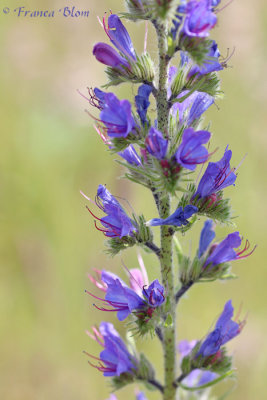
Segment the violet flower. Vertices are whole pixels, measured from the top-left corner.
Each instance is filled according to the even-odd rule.
[[[136,232],[136,228],[133,221],[128,217],[126,213],[123,209],[120,204],[103,185],[99,185],[95,202],[98,207],[105,213],[107,214],[105,217],[101,218],[96,217],[88,207],[87,208],[93,217],[100,221],[104,228],[100,228],[95,224],[96,228],[104,233],[108,237],[117,237],[121,238],[125,236],[133,236],[134,232]],[[88,199],[85,195],[83,196]]]
[[[201,345],[196,357],[200,356],[205,357],[213,356],[215,353],[219,358],[220,354],[220,349],[221,347],[240,333],[244,325],[244,321],[238,323],[232,320],[233,314],[233,310],[232,304],[230,299],[225,305],[222,313],[216,323],[215,328],[207,337]]]
[[[129,352],[126,346],[115,329],[112,323],[102,322],[100,325],[99,331],[95,328],[93,328],[93,335],[88,332],[88,335],[99,343],[104,349],[100,354],[99,358],[89,355],[91,354],[86,353],[88,356],[100,362],[96,365],[89,362],[91,365],[103,373],[104,376],[110,377],[115,376],[119,376],[124,373],[133,374],[137,367],[137,361]]]
[[[136,58],[134,48],[129,35],[126,29],[116,14],[111,14],[108,19],[108,24],[106,27],[105,17],[103,20],[103,25],[106,33],[114,46],[118,49],[120,53],[119,53],[109,45],[101,42],[96,44],[93,49],[93,54],[99,62],[114,68],[130,68],[129,60],[135,62]]]
[[[133,132],[137,126],[133,117],[131,109],[131,103],[127,100],[120,100],[112,93],[107,93],[104,97],[104,107],[100,113],[100,120],[105,126],[106,131],[108,136],[112,137],[127,137],[129,133]]]
[[[138,293],[139,291],[129,288],[123,281],[123,280],[114,274],[103,270],[101,276],[101,284],[93,282],[97,287],[101,286],[105,288],[104,290],[106,294],[104,300],[87,291],[85,292],[93,297],[103,302],[105,306],[103,307],[94,306],[101,311],[117,312],[118,321],[124,321],[133,311],[140,317],[146,319],[151,317],[155,309],[160,306],[165,300],[164,291],[164,287],[156,280],[149,285],[147,290],[144,285],[142,292],[142,298]]]
[[[129,67],[130,65],[128,61],[124,58],[114,49],[109,45],[105,43],[99,42],[94,46],[93,50],[93,54],[99,62],[103,64],[114,68]]]
[[[183,167],[190,170],[195,170],[197,164],[202,164],[206,162],[210,156],[206,148],[202,145],[207,143],[210,139],[211,133],[207,131],[196,131],[195,132],[193,128],[189,128],[184,130],[183,136],[182,138],[182,142],[178,148],[177,152],[175,154],[176,161]]]
[[[217,378],[219,376],[216,373],[199,369],[195,369],[191,372],[190,372],[188,376],[182,380],[183,384],[189,387],[196,387],[201,386],[210,382]],[[179,352],[181,356],[181,363],[183,359],[183,358],[189,355],[197,343],[197,341],[196,340],[190,341],[184,340],[180,342],[178,346]]]
[[[231,261],[245,258],[252,254],[256,250],[256,245],[248,254],[243,254],[249,249],[250,245],[249,241],[247,239],[243,250],[237,251],[233,249],[239,248],[242,242],[242,238],[240,236],[239,232],[235,232],[230,234],[221,242],[212,246],[209,252],[209,255],[204,264],[204,268],[209,265],[214,266]],[[209,238],[210,241],[212,235],[209,233],[210,237]],[[209,245],[207,240],[204,247],[208,244]],[[202,251],[204,250],[202,246]]]
[[[127,58],[132,61],[136,61],[136,57],[134,47],[130,37],[127,30],[122,23],[119,17],[115,14],[111,14],[108,18],[108,23],[106,26],[105,18],[103,18],[103,23],[104,29],[110,40],[115,47]]]
[[[164,219],[159,218],[155,218],[147,222],[146,225],[151,226],[159,226],[166,225],[179,226],[186,225],[190,222],[187,219],[191,217],[194,214],[198,212],[198,208],[194,206],[190,205],[186,205],[183,210],[183,207],[179,207],[173,214],[168,217]]]
[[[187,4],[186,15],[182,29],[185,34],[190,37],[205,37],[209,36],[209,32],[215,25],[217,21],[217,16],[213,13],[210,0],[192,0]]]
[[[160,160],[164,159],[166,155],[167,151],[168,144],[168,140],[164,139],[162,133],[155,128],[151,127],[145,140],[146,145],[146,149],[151,155]]]
[[[228,145],[221,160],[215,163],[214,162],[210,162],[200,181],[196,192],[193,197],[206,198],[204,197],[210,196],[219,191],[231,185],[234,185],[236,178],[235,169],[231,169],[230,165],[230,161],[232,156],[232,151],[228,149]]]
[[[141,160],[136,151],[133,145],[129,145],[126,149],[120,152],[118,152],[118,156],[119,155],[126,160],[129,164],[137,166],[142,164]]]
[[[185,124],[183,125],[191,126],[195,120],[201,117],[201,116],[214,102],[214,98],[210,95],[206,93],[202,92],[195,91],[181,103],[179,102],[174,103],[171,109],[171,113],[175,116],[178,110],[179,116],[179,120],[180,124]],[[181,98],[185,96],[188,92],[187,90],[180,93],[177,98]]]
[[[149,97],[152,91],[152,87],[150,85],[144,84],[138,88],[138,93],[135,97],[135,102],[137,110],[139,116],[143,126],[148,122],[146,117],[148,108],[150,104],[149,99]]]

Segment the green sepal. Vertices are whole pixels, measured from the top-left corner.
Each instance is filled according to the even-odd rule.
[[[230,199],[223,199],[223,190],[216,193],[217,198],[213,205],[211,200],[205,198],[199,199],[196,196],[193,200],[192,198],[196,190],[196,186],[192,183],[187,186],[187,191],[182,197],[179,202],[178,207],[180,206],[184,207],[189,204],[193,205],[198,207],[198,215],[202,215],[212,219],[216,222],[225,223],[223,224],[233,225],[232,219],[235,218],[231,216]]]
[[[148,381],[156,379],[155,378],[155,371],[152,365],[142,352],[140,355],[139,366],[137,373],[137,379],[140,380],[148,382]]]
[[[108,239],[105,243],[106,248],[105,252],[113,257],[122,251],[127,249],[130,247],[134,246],[136,243],[136,237],[126,236],[122,238],[117,237]]]
[[[196,64],[201,65],[207,60],[208,55],[210,48],[212,44],[212,40],[206,38],[198,37],[190,37],[184,34],[180,34],[179,44],[179,48],[184,51],[188,52],[191,58]]]
[[[113,391],[116,391],[126,386],[135,382],[136,378],[133,374],[129,373],[124,373],[120,375],[112,377],[111,382],[111,384]]]
[[[145,53],[140,56],[137,56],[137,60],[134,62],[129,62],[131,67],[115,68],[111,67],[107,67],[106,72],[108,79],[108,83],[102,86],[105,88],[112,86],[116,86],[122,83],[128,82],[137,83],[141,83],[152,84],[155,76],[154,64],[149,54]]]

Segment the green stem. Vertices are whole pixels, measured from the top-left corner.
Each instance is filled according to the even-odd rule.
[[[166,309],[166,325],[163,330],[163,337],[164,365],[165,383],[164,387],[163,400],[175,400],[176,390],[174,383],[176,378],[176,309],[174,287],[174,278],[172,258],[172,240],[173,236],[168,226],[161,226],[161,251],[160,258],[162,281],[167,294]],[[158,38],[159,60],[159,80],[157,98],[157,111],[158,129],[163,133],[166,138],[168,137],[168,129],[169,111],[167,94],[168,66],[169,61],[167,57],[167,26],[163,23],[155,23]],[[161,193],[158,198],[158,205],[160,217],[165,218],[170,215],[170,196],[165,193]]]

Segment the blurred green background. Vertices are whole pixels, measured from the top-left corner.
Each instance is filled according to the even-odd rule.
[[[100,373],[89,366],[82,350],[98,355],[99,348],[85,335],[85,330],[105,318],[114,322],[123,335],[124,327],[117,324],[114,314],[102,314],[92,307],[91,300],[84,293],[85,288],[92,289],[86,274],[93,268],[109,268],[120,275],[122,271],[121,256],[110,260],[103,252],[103,235],[94,229],[93,222],[85,208],[85,201],[79,193],[80,188],[93,198],[99,183],[106,184],[113,193],[128,199],[136,212],[143,212],[148,219],[155,217],[155,209],[151,207],[151,196],[143,189],[118,178],[122,170],[112,159],[92,127],[92,121],[83,111],[88,105],[75,89],[86,92],[86,86],[99,86],[105,82],[104,68],[90,55],[95,41],[108,41],[96,18],[110,9],[114,12],[121,10],[123,2],[118,0],[34,1],[28,0],[24,2],[9,0],[1,3],[0,14],[1,47],[0,84],[1,91],[0,202],[1,233],[0,304],[0,400],[105,400],[108,396],[108,387]],[[240,217],[236,220],[239,231],[254,244],[258,243],[258,249],[250,258],[233,264],[233,270],[240,278],[225,284],[217,283],[195,286],[179,306],[179,339],[203,337],[227,300],[231,297],[236,308],[243,303],[243,314],[249,312],[248,323],[242,334],[229,345],[229,350],[234,354],[238,377],[236,388],[228,399],[246,400],[267,398],[266,381],[267,355],[266,287],[267,273],[265,240],[267,211],[266,206],[266,99],[267,95],[266,76],[267,5],[265,1],[237,0],[219,14],[219,24],[213,32],[224,56],[235,47],[235,52],[229,63],[229,68],[221,73],[225,98],[208,112],[206,121],[212,120],[213,147],[220,146],[218,158],[228,143],[233,151],[233,164],[237,165],[247,152],[247,157],[239,171],[236,187],[227,189],[234,211]],[[57,13],[53,19],[18,17],[12,13],[4,14],[1,9],[6,6],[12,10],[20,6],[33,10],[57,9],[68,6],[91,11],[88,18],[65,18]],[[161,349],[156,340],[139,340],[138,347],[146,352],[161,373]],[[143,44],[144,25],[126,23],[136,47],[141,52]],[[155,257],[144,254],[144,259],[152,280],[159,272]],[[136,250],[132,249],[122,255],[124,261],[130,269],[137,265]],[[197,248],[200,223],[195,228],[186,251]],[[121,97],[131,97],[136,88],[124,86],[118,90]],[[119,399],[133,398],[133,386],[119,392]],[[149,30],[150,52],[156,57],[156,47],[152,29]],[[230,381],[217,387],[216,392],[221,394],[235,383]],[[217,237],[222,238],[231,229],[218,227]],[[159,399],[158,393],[151,393],[149,399]]]

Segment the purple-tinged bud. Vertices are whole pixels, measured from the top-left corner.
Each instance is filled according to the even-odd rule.
[[[125,159],[129,164],[138,166],[142,164],[141,160],[132,144],[125,149],[125,150],[118,153],[121,157]]]
[[[135,98],[135,102],[138,114],[143,125],[148,122],[146,117],[148,108],[150,104],[149,99],[149,97],[152,91],[152,87],[150,85],[144,84],[138,88],[138,94]]]
[[[134,48],[130,37],[127,30],[122,23],[119,17],[115,14],[111,14],[108,18],[108,23],[106,26],[105,16],[103,19],[103,25],[106,33],[114,46],[125,56],[132,61],[136,61],[136,57]]]
[[[230,162],[232,155],[232,151],[228,149],[228,145],[221,160],[215,163],[214,162],[210,162],[200,181],[196,192],[193,197],[195,198],[197,196],[200,198],[204,198],[210,196],[219,191],[231,185],[234,185],[236,178],[235,169],[230,169]]]
[[[155,226],[168,225],[177,226],[188,225],[189,221],[187,219],[191,217],[194,214],[198,212],[198,208],[194,206],[190,205],[186,205],[183,210],[183,207],[179,207],[174,213],[165,219],[157,218],[155,218],[147,222],[146,225],[151,226]]]
[[[202,164],[206,162],[210,156],[206,148],[202,146],[204,144],[208,142],[211,136],[210,132],[206,131],[196,131],[192,128],[188,128],[183,132],[182,142],[179,147],[175,155],[177,162],[183,167],[190,170],[195,170],[197,164]]]
[[[232,304],[230,299],[225,305],[222,313],[216,323],[215,328],[207,337],[201,345],[196,357],[202,356],[203,357],[208,357],[217,354],[220,350],[221,346],[225,344],[240,333],[246,321],[243,321],[238,323],[232,320],[233,314],[233,310]],[[217,355],[220,356],[220,354]]]
[[[166,155],[168,146],[168,140],[164,139],[162,133],[153,127],[151,127],[145,140],[146,145],[146,149],[151,155],[160,160],[164,159]]]
[[[128,61],[124,58],[114,49],[109,45],[105,43],[99,42],[94,46],[93,50],[93,54],[99,62],[106,65],[114,68],[129,67],[130,65]]]
[[[100,325],[99,331],[95,328],[93,328],[94,336],[88,332],[89,336],[97,341],[104,349],[100,354],[99,358],[93,356],[85,352],[88,356],[98,361],[98,365],[95,365],[90,362],[89,361],[90,365],[102,372],[104,376],[112,377],[113,376],[119,376],[124,373],[133,374],[136,369],[138,365],[138,361],[130,354],[126,346],[120,337],[120,336],[111,323],[103,322]]]
[[[101,122],[105,125],[108,136],[113,137],[127,137],[129,133],[133,132],[137,126],[133,117],[131,107],[131,103],[127,100],[120,100],[112,93],[107,93],[104,98],[105,107],[100,114],[100,118]]]
[[[183,31],[187,36],[192,37],[205,37],[209,36],[209,32],[215,25],[217,21],[217,16],[213,13],[211,5],[210,0],[199,0],[201,1],[191,0],[187,5],[186,15],[183,26]]]
[[[231,261],[245,258],[252,254],[256,250],[256,245],[249,253],[245,254],[250,248],[250,244],[247,239],[243,250],[237,251],[233,249],[241,247],[242,239],[240,235],[239,232],[235,232],[228,235],[223,241],[218,244],[213,245],[211,249],[208,257],[204,265],[204,269],[209,265],[214,266]]]
[[[95,224],[96,228],[104,233],[105,236],[110,237],[117,237],[121,238],[125,236],[133,236],[134,232],[136,232],[136,228],[133,221],[129,218],[119,203],[103,185],[99,185],[96,198],[95,203],[103,212],[107,214],[105,217],[101,218],[96,217],[91,210],[87,207],[92,216],[102,224],[104,228],[100,228]],[[86,199],[90,201],[90,199],[81,192],[81,193]]]

